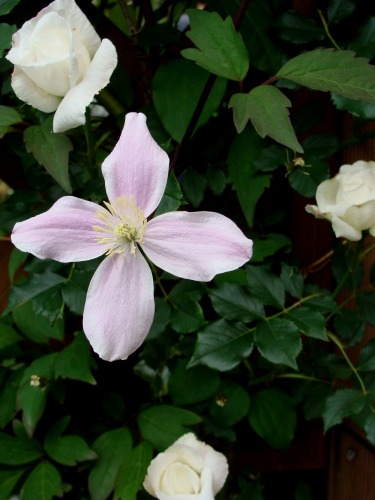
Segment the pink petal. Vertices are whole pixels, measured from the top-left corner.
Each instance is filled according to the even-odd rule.
[[[146,125],[146,116],[141,113],[130,113],[126,115],[125,124],[120,139],[111,153],[103,163],[102,169],[105,180],[107,193],[110,201],[114,201],[115,199],[124,195],[129,199],[134,196],[136,203],[143,211],[146,217],[154,211],[158,205],[164,192],[168,176],[169,160],[168,156],[153,139]]]
[[[213,212],[197,212],[193,213],[181,212],[171,212],[157,217],[149,222],[142,247],[147,257],[162,269],[179,277],[200,281],[209,281],[218,273],[234,270],[241,266],[251,258],[252,252],[252,241],[244,236],[242,232],[231,220],[224,216]]]
[[[90,284],[87,295],[83,318],[83,326],[85,333],[95,352],[103,359],[110,361],[125,359],[141,345],[148,333],[152,323],[154,315],[153,280],[151,271],[143,256],[138,251],[134,256],[129,253],[106,258],[101,264],[95,273]]]
[[[95,215],[99,207],[94,203],[76,198],[71,196],[67,196],[60,199],[46,212],[19,223],[14,226],[11,238],[14,245],[21,250],[32,254],[42,259],[49,258],[62,262],[73,262],[93,259],[105,253],[105,246],[97,243],[94,237],[98,234],[91,228],[99,222]]]

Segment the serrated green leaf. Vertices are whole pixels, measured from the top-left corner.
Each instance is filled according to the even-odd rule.
[[[24,139],[27,152],[32,153],[37,161],[43,166],[54,179],[66,192],[71,193],[72,189],[69,178],[69,154],[72,150],[73,146],[69,138],[64,133],[53,133],[52,128],[53,116],[51,116],[41,125],[36,125],[28,127],[24,133]]]
[[[307,307],[301,307],[291,310],[286,316],[286,318],[292,321],[302,333],[309,337],[319,339],[324,341],[328,341],[326,333],[326,324],[324,316],[320,313],[312,310]]]
[[[375,103],[357,100],[349,99],[338,95],[332,94],[332,100],[335,106],[339,110],[344,110],[348,111],[355,116],[359,117],[364,120],[375,120]]]
[[[327,15],[329,23],[336,23],[349,16],[355,11],[356,5],[354,1],[350,0],[330,0],[327,9]]]
[[[91,349],[89,344],[83,332],[79,332],[74,339],[73,342],[63,349],[58,355],[55,366],[55,377],[67,378],[84,382],[95,385],[96,381],[91,372],[90,366],[92,362]]]
[[[22,337],[10,326],[0,321],[0,349],[3,349],[8,346],[18,342]]]
[[[12,498],[10,496],[13,490],[21,477],[24,473],[26,469],[11,469],[7,470],[0,470],[0,499],[3,500]]]
[[[370,17],[359,29],[356,36],[353,41],[349,44],[348,48],[355,51],[357,55],[373,59],[375,55],[375,17]]]
[[[185,49],[181,51],[181,55],[186,58],[192,60],[197,64],[210,72],[222,77],[237,81],[242,81],[245,77],[249,68],[248,53],[240,34],[235,30],[232,19],[228,17],[224,20],[215,12],[209,12],[197,9],[187,9],[191,29],[186,34],[193,42],[198,49]]]
[[[13,318],[16,325],[23,335],[33,342],[45,344],[51,339],[62,340],[64,336],[64,323],[62,318],[58,318],[52,325],[46,317],[39,314],[35,314],[32,302],[29,301],[13,310]]]
[[[184,434],[190,431],[189,426],[199,423],[201,421],[201,417],[195,413],[187,410],[167,405],[153,406],[141,412],[138,418],[138,425],[144,439],[150,442],[158,451],[162,451],[174,443],[180,437]]]
[[[86,443],[80,436],[72,435],[60,436],[69,422],[70,417],[64,417],[50,427],[44,441],[44,447],[47,453],[52,459],[61,464],[69,466],[73,466],[80,462],[88,460],[92,460],[97,457],[96,453],[92,451]]]
[[[152,84],[154,104],[159,117],[164,127],[177,142],[181,142],[193,114],[196,105],[200,97],[209,75],[204,69],[200,68],[190,61],[180,59],[176,59],[160,66],[155,74]],[[226,80],[218,78],[208,98],[198,121],[197,128],[206,123],[218,107],[223,97],[226,87]]]
[[[260,391],[254,394],[251,399],[249,414],[249,423],[256,433],[266,440],[269,445],[277,449],[287,449],[292,442],[294,435],[297,421],[296,412],[291,398],[284,392],[278,389],[272,388]]]
[[[121,466],[116,480],[115,487],[114,500],[126,500],[135,499],[137,493],[141,488],[146,475],[147,470],[152,458],[152,447],[147,441],[143,441],[128,454]]]
[[[173,402],[177,406],[182,406],[199,403],[213,397],[219,388],[220,382],[219,374],[215,371],[203,366],[194,367],[187,369],[187,361],[183,360],[179,360],[176,365],[171,371],[168,382],[168,390]]]
[[[4,432],[0,432],[0,463],[6,465],[21,465],[30,463],[39,458],[42,454],[41,447],[37,441],[33,439],[21,438],[12,436]]]
[[[302,349],[302,345],[297,326],[292,322],[286,319],[275,318],[269,321],[262,321],[257,326],[254,339],[259,351],[263,357],[272,363],[285,365],[298,370],[296,359]]]
[[[366,400],[363,394],[359,390],[353,389],[340,389],[326,399],[322,416],[324,423],[324,430],[325,432],[333,426],[341,423],[344,418],[357,414],[362,410],[365,404]]]
[[[130,452],[132,445],[132,439],[129,431],[126,427],[121,427],[104,433],[93,443],[92,448],[97,454],[98,458],[89,475],[89,490],[92,500],[106,500],[115,487],[116,479],[122,463]]]
[[[285,299],[285,291],[283,283],[281,279],[271,273],[265,268],[248,265],[246,268],[247,278],[250,292],[259,300],[264,304],[280,308],[284,307]]]
[[[178,208],[186,203],[183,196],[179,183],[173,172],[171,172],[168,178],[166,188],[160,203],[155,213],[155,217],[156,216],[169,212],[178,210]]]
[[[210,414],[216,423],[224,427],[233,426],[244,418],[248,412],[250,403],[250,398],[246,390],[240,385],[227,380],[223,382],[216,396],[215,400],[211,403],[209,408]]]
[[[247,322],[264,316],[264,308],[262,302],[255,297],[250,295],[247,291],[245,287],[234,283],[226,283],[215,289],[210,289],[208,293],[213,307],[218,314],[224,318],[230,320],[237,320]]]
[[[302,275],[300,272],[284,263],[282,263],[282,268],[281,272],[280,277],[284,285],[285,289],[289,294],[298,299],[302,297],[304,280]]]
[[[245,129],[242,133],[238,135],[232,143],[229,153],[228,162],[230,180],[232,183],[249,227],[252,227],[253,223],[256,204],[266,188],[269,187],[271,175],[267,174],[260,175],[256,170],[255,162],[261,154],[263,149],[263,142],[255,132],[249,129]]]
[[[229,107],[234,107],[234,121],[238,133],[242,132],[245,127],[249,119],[259,135],[263,138],[267,136],[295,151],[302,153],[303,150],[297,139],[289,118],[289,113],[287,108],[291,106],[291,102],[280,90],[275,87],[267,85],[262,85],[252,89],[248,94],[235,94],[230,98]]]
[[[317,50],[306,52],[295,57],[288,61],[279,71],[276,76],[287,79],[315,90],[328,91],[353,99],[366,100],[373,102],[375,101],[375,66],[369,65],[367,59],[363,58],[356,58],[354,52],[345,50],[335,51],[332,49],[317,49]]]
[[[245,325],[238,323],[231,323],[225,320],[220,320],[212,323],[202,330],[198,335],[194,353],[188,365],[190,367],[201,364],[220,371],[227,371],[232,369],[238,365],[242,360],[251,354],[253,347],[253,339],[251,335],[247,333]]]
[[[0,0],[0,16],[5,15],[12,11],[12,9],[21,1],[19,0]]]
[[[53,465],[45,461],[36,466],[26,480],[21,491],[21,500],[30,500],[38,498],[38,500],[51,500],[56,496],[61,497],[63,493],[61,476],[58,470]]]

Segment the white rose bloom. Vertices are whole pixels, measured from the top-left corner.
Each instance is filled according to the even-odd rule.
[[[56,111],[53,124],[53,132],[61,132],[82,125],[85,121],[85,109],[93,99],[94,95],[107,85],[117,62],[116,50],[112,42],[106,39],[101,40],[87,18],[73,0],[56,0],[39,12],[37,16],[27,22],[13,36],[11,49],[6,57],[15,67],[12,76],[12,87],[18,97],[37,109],[46,112]]]
[[[314,214],[318,218],[323,218],[329,220],[337,237],[343,237],[349,240],[356,241],[360,240],[362,236],[362,231],[368,229],[371,235],[375,237],[375,162],[359,160],[352,165],[344,165],[340,167],[339,172],[334,178],[323,182],[318,186],[316,196],[317,205],[308,205],[305,207],[307,212]]]
[[[151,462],[143,485],[149,494],[160,500],[214,500],[214,497],[223,486],[228,474],[228,465],[226,457],[221,453],[217,452],[210,446],[198,440],[194,434],[186,433],[164,452],[157,455]]]

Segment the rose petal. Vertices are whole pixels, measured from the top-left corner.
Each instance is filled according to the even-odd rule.
[[[92,61],[82,81],[77,85],[68,91],[55,113],[53,124],[53,128],[54,132],[63,132],[69,129],[84,124],[85,120],[85,109],[92,101],[95,95],[108,84],[111,75],[117,63],[117,54],[114,45],[108,39],[103,39],[101,44]]]
[[[172,495],[163,492],[159,490],[155,491],[155,496],[160,500],[177,500],[215,500],[213,491],[212,482],[212,470],[208,468],[204,468],[201,475],[201,481],[202,489],[200,493],[192,495],[193,494],[178,494],[178,496],[174,494]]]
[[[197,212],[193,213],[181,212],[171,212],[157,217],[149,222],[142,247],[148,258],[163,270],[180,277],[200,281],[210,281],[216,274],[233,270],[241,266],[251,258],[252,252],[252,241],[244,236],[241,230],[229,219],[222,215],[210,212]]]
[[[95,352],[103,359],[110,361],[125,359],[141,345],[148,333],[152,323],[154,315],[153,280],[151,270],[141,254],[138,251],[135,255],[123,254],[107,257],[96,270],[88,289],[83,318],[83,326],[85,333]]]
[[[336,237],[343,237],[351,241],[358,241],[361,239],[362,235],[361,231],[353,227],[343,220],[338,217],[334,214],[332,214],[332,227],[335,233]]]
[[[91,227],[99,222],[95,215],[99,207],[95,203],[68,196],[60,199],[46,212],[16,224],[11,237],[13,244],[22,251],[28,252],[42,259],[49,258],[62,262],[72,262],[88,260],[98,257],[105,252],[105,247],[97,243],[95,239],[96,233]]]
[[[55,111],[61,102],[61,98],[52,95],[45,92],[41,89],[19,68],[15,67],[12,75],[11,84],[14,91],[18,98],[37,109],[47,113]]]
[[[321,212],[326,212],[330,211],[331,206],[336,204],[336,197],[339,186],[338,181],[334,178],[322,182],[317,188],[316,197],[317,204]]]
[[[124,128],[120,138],[114,149],[104,162],[102,168],[109,200],[113,202],[117,198],[124,195],[129,199],[134,196],[136,203],[143,211],[146,217],[152,213],[158,205],[164,192],[167,180],[169,161],[168,155],[159,147],[152,137],[147,127],[145,114],[140,113],[130,113],[126,115]]]
[[[375,225],[375,201],[370,201],[359,206],[352,206],[347,209],[345,216],[345,221],[350,225],[356,229],[360,230],[360,231],[368,229]]]

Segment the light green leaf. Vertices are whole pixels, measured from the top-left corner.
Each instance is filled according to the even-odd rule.
[[[92,448],[98,455],[97,461],[91,471],[89,477],[89,490],[92,500],[106,500],[113,490],[115,486],[116,479],[122,463],[130,452],[132,445],[132,439],[129,431],[126,427],[121,427],[104,433],[93,443]]]
[[[209,75],[206,71],[189,61],[180,59],[176,59],[160,66],[155,75],[152,83],[154,104],[159,117],[164,127],[177,142],[181,142],[202,92]],[[208,98],[198,121],[197,128],[206,123],[219,106],[225,92],[226,86],[226,80],[218,78]]]
[[[248,53],[240,34],[235,30],[232,19],[228,17],[223,21],[221,17],[215,12],[209,12],[197,9],[187,9],[191,29],[186,34],[193,42],[198,49],[185,49],[181,51],[181,55],[186,58],[194,61],[200,66],[214,74],[236,81],[242,81],[245,77],[249,68]]]
[[[284,392],[278,389],[272,388],[259,391],[252,396],[250,404],[249,417],[249,423],[256,433],[266,440],[269,445],[277,449],[284,449],[288,448],[292,441],[294,436],[297,421],[296,412],[291,398]]]
[[[258,134],[263,138],[267,136],[295,151],[302,153],[303,150],[297,139],[289,118],[289,113],[287,108],[291,106],[291,102],[280,90],[275,87],[267,85],[264,85],[253,88],[248,94],[236,94],[232,96],[228,106],[234,108],[234,121],[238,133],[242,132],[246,125],[248,120],[250,120]]]
[[[229,172],[229,176],[235,190],[243,212],[249,227],[252,227],[253,223],[256,204],[266,188],[269,187],[271,175],[267,174],[261,175],[256,169],[255,162],[261,154],[263,149],[263,142],[255,132],[249,129],[245,129],[241,134],[236,137],[231,146],[228,159]]]
[[[150,442],[158,451],[162,451],[168,447],[184,434],[190,431],[189,426],[199,423],[202,420],[200,416],[190,411],[183,409],[167,405],[153,406],[141,412],[138,418],[138,424],[141,432],[144,439]]]
[[[249,289],[252,294],[265,305],[270,305],[279,308],[283,308],[285,301],[285,291],[283,283],[281,279],[274,275],[265,268],[248,265],[246,268]]]
[[[248,322],[264,316],[264,308],[262,302],[255,297],[250,295],[247,291],[245,287],[234,283],[225,283],[218,288],[210,289],[209,290],[208,294],[211,300],[213,307],[218,314],[228,320],[236,320]]]
[[[298,371],[296,359],[302,349],[302,345],[297,326],[287,319],[282,319],[276,318],[269,321],[260,322],[257,326],[254,339],[259,351],[263,357],[272,363],[286,365]]]
[[[375,66],[369,65],[367,59],[363,58],[356,58],[354,52],[345,50],[335,51],[332,49],[319,49],[303,53],[289,60],[279,71],[276,76],[282,78],[286,79],[315,90],[328,91],[353,99],[375,101]]]
[[[70,420],[70,417],[64,417],[50,427],[44,441],[44,447],[47,453],[52,459],[61,464],[69,466],[73,466],[80,462],[88,460],[92,460],[97,457],[96,453],[91,450],[86,443],[80,436],[74,435],[61,436],[62,432],[64,431]]]
[[[309,337],[318,339],[328,341],[326,334],[326,327],[325,320],[324,316],[320,313],[312,310],[307,307],[300,307],[290,311],[286,316],[286,318],[292,321],[302,333]]]
[[[116,480],[115,487],[114,500],[130,500],[136,499],[136,495],[142,486],[147,470],[152,458],[152,447],[147,441],[143,441],[128,454],[126,456],[124,461],[121,466]]]
[[[195,348],[194,353],[188,365],[190,367],[201,364],[220,371],[227,371],[232,369],[238,365],[242,360],[251,354],[253,347],[253,339],[251,335],[246,333],[247,331],[245,325],[238,323],[231,323],[225,320],[220,320],[210,324],[200,332],[198,334],[197,342]]]
[[[65,135],[61,133],[53,133],[52,126],[53,116],[51,116],[41,125],[35,125],[27,128],[24,133],[24,138],[26,149],[29,153],[32,153],[38,162],[45,167],[48,172],[54,179],[66,192],[71,193],[72,189],[69,178],[69,153],[73,150],[73,146],[69,138]]]
[[[339,389],[332,395],[327,398],[325,404],[322,416],[324,423],[324,430],[325,432],[333,426],[341,423],[344,418],[358,414],[363,408],[366,402],[364,395],[359,390],[347,388],[349,389]]]
[[[160,203],[155,213],[155,217],[156,216],[169,212],[178,210],[178,208],[186,203],[184,199],[183,194],[180,187],[176,177],[172,171],[168,178],[166,188]]]
[[[39,458],[42,454],[41,447],[37,441],[33,439],[21,438],[12,436],[4,432],[0,432],[0,463],[6,465],[21,465],[29,463]]]
[[[51,464],[45,461],[36,466],[26,480],[21,491],[21,500],[29,500],[33,499],[44,500],[51,500],[56,496],[61,497],[63,494],[61,477],[59,471]]]
[[[90,368],[92,361],[91,348],[83,332],[79,332],[74,339],[72,343],[59,352],[56,360],[55,371],[55,377],[67,378],[84,382],[95,385],[96,383],[95,379],[92,374]]]

